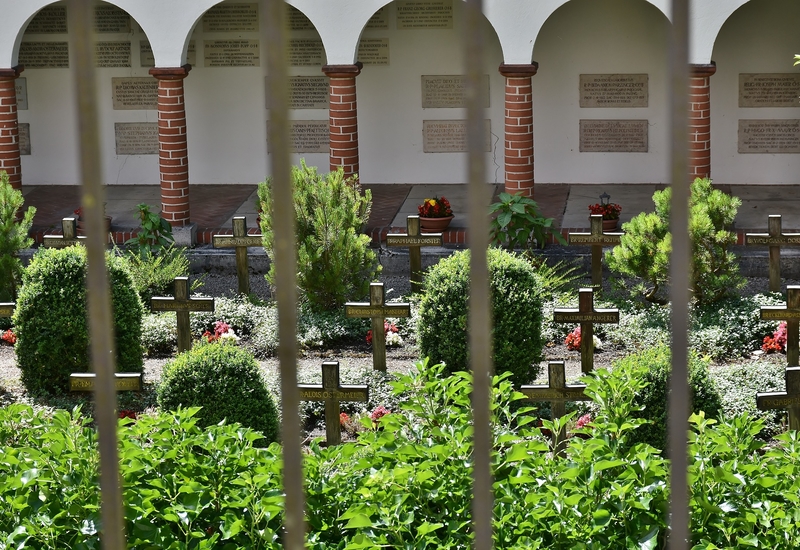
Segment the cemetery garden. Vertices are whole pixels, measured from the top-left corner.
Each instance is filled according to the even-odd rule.
[[[546,262],[537,251],[552,228],[531,200],[502,195],[492,222],[494,246],[488,250],[494,351],[493,404],[494,543],[497,548],[663,548],[668,529],[669,458],[666,448],[667,388],[670,371],[669,190],[655,192],[653,208],[613,231],[602,230],[602,213],[592,216],[590,233],[569,234],[570,246],[592,246],[592,273],[565,262]],[[359,232],[370,212],[370,194],[340,171],[323,175],[304,165],[293,170],[298,260],[298,321],[300,413],[305,431],[304,464],[308,548],[470,548],[472,436],[468,344],[469,250],[457,251],[423,273],[419,248],[441,245],[441,235],[420,232],[419,217],[410,217],[407,233],[389,236],[385,246],[409,248],[409,274],[401,278],[382,274],[369,238]],[[259,186],[261,236],[249,235],[243,220],[234,220],[233,235],[215,238],[215,246],[236,248],[237,270],[220,287],[214,277],[190,276],[186,251],[171,244],[170,228],[144,216],[139,238],[109,251],[106,258],[112,293],[116,350],[120,460],[128,546],[132,548],[281,548],[283,509],[277,307],[268,294],[256,293],[247,266],[247,246],[263,246],[271,258],[274,248],[271,182]],[[690,229],[693,247],[689,372],[692,398],[689,467],[692,544],[694,548],[800,548],[800,343],[800,287],[780,277],[780,249],[798,236],[782,233],[779,218],[749,244],[770,246],[770,281],[739,276],[730,226],[739,204],[700,178],[693,183]],[[97,434],[92,416],[94,379],[89,363],[85,281],[86,254],[71,220],[23,266],[17,254],[32,243],[26,236],[34,214],[5,180],[0,185],[0,484],[0,548],[100,548]],[[274,284],[274,268],[264,283]]]

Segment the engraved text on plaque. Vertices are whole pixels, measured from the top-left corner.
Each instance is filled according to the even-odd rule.
[[[212,8],[203,16],[203,32],[258,32],[258,3],[223,3]]]
[[[95,7],[95,30],[99,33],[129,33],[131,30],[131,17],[123,10],[115,6],[106,4]]]
[[[322,66],[324,63],[324,51],[321,39],[289,39],[289,50],[288,57],[290,66]]]
[[[290,122],[290,137],[292,152],[301,153],[329,153],[330,142],[329,133],[329,120],[296,120]],[[268,142],[268,152],[271,152],[271,148]],[[268,133],[269,131],[269,120],[268,122]]]
[[[739,107],[800,107],[800,73],[778,73],[772,74],[760,73],[758,74],[739,74]]]
[[[327,109],[329,106],[329,87],[328,78],[323,76],[294,76],[289,78],[289,108],[294,109]]]
[[[422,93],[422,108],[461,108],[466,107],[466,77],[461,75],[421,75]],[[489,107],[489,75],[483,75],[481,82],[482,93],[484,100],[484,107]]]
[[[28,69],[41,68],[69,68],[68,42],[22,42],[20,46],[19,57],[19,62]]]
[[[20,155],[31,155],[30,128],[30,123],[18,123],[18,135],[19,143]]]
[[[106,41],[104,42],[99,42],[95,44],[95,66],[99,68],[131,67],[131,44],[129,41],[121,42],[114,42]]]
[[[739,119],[738,124],[738,153],[800,153],[800,119]]]
[[[362,38],[359,43],[358,54],[358,60],[365,65],[389,65],[389,60],[390,56],[389,49],[389,38]]]
[[[235,39],[230,40],[208,40],[204,41],[205,55],[205,67],[256,67],[260,66],[260,51],[258,39]]]
[[[648,107],[648,74],[580,74],[580,108],[623,107]]]
[[[27,81],[25,77],[20,77],[15,80],[15,86],[17,106],[17,110],[28,110],[27,85]]]
[[[149,77],[114,77],[112,80],[112,88],[113,110],[157,110],[158,86],[158,82],[155,78]]]
[[[117,123],[115,125],[116,155],[153,155],[158,154],[159,147],[157,122]]]
[[[40,10],[30,22],[24,33],[39,34],[66,34],[68,31],[66,6],[47,6]]]
[[[452,0],[434,0],[430,1],[418,0],[397,0],[396,5],[397,29],[453,29],[453,5]]]
[[[467,152],[467,124],[465,120],[423,120],[423,152],[429,153]],[[491,122],[487,118],[485,125],[484,151],[491,152]]]
[[[648,152],[648,120],[580,120],[579,130],[580,140],[580,152]]]

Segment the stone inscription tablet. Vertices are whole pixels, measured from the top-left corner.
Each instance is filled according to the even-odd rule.
[[[636,107],[648,107],[648,74],[580,74],[580,108]]]
[[[129,33],[131,30],[131,18],[124,10],[112,5],[103,5],[95,7],[95,30],[99,33]]]
[[[580,152],[648,152],[648,120],[579,120]]]
[[[28,110],[27,85],[27,81],[25,77],[20,77],[15,80],[15,86],[17,106],[17,110]]]
[[[290,136],[292,152],[301,153],[328,153],[330,140],[329,135],[329,120],[297,120],[290,122]],[[268,142],[268,152],[271,152],[271,147]],[[269,120],[268,122],[268,134],[269,132]]]
[[[31,155],[30,128],[30,123],[18,123],[18,134],[20,153],[22,155]]]
[[[157,155],[159,150],[158,133],[158,122],[136,122],[134,123],[115,123],[115,129],[116,155]]]
[[[95,44],[95,66],[99,68],[131,67],[131,42],[99,42]]]
[[[800,119],[739,119],[738,124],[738,153],[742,154],[751,153],[800,153]]]
[[[155,78],[149,77],[114,77],[112,80],[112,97],[114,110],[157,110],[158,82]]]
[[[152,48],[149,42],[144,40],[140,42],[140,67],[155,67],[155,60]],[[196,44],[195,40],[191,40],[189,43],[187,55],[187,63],[193,66],[196,66]]]
[[[206,67],[256,67],[260,66],[260,48],[258,39],[241,39],[239,40],[208,40],[204,41],[204,58]]]
[[[758,74],[739,74],[739,107],[800,107],[800,73],[760,73]]]
[[[297,76],[289,78],[289,108],[294,109],[327,109],[329,106],[329,87],[328,78],[323,76]]]
[[[67,21],[67,12],[65,6],[48,6],[39,11],[26,28],[25,33],[38,34],[67,34],[68,30]]]
[[[289,66],[320,66],[324,65],[325,59],[323,45],[321,39],[289,39]]]
[[[423,152],[428,153],[438,153],[467,152],[467,120],[423,120]],[[491,123],[488,119],[484,121],[485,125],[484,152],[491,152]]]
[[[26,69],[45,68],[69,68],[69,51],[67,42],[22,42],[20,46],[19,57],[20,64],[24,65]]]
[[[314,26],[308,18],[299,10],[293,7],[287,5],[288,9],[288,24],[291,31],[315,30]]]
[[[461,75],[421,75],[422,95],[422,108],[466,108],[466,77]],[[485,100],[483,107],[489,108],[489,75],[484,75],[481,82],[482,94]]]
[[[399,0],[396,4],[397,29],[453,29],[453,9],[452,0],[436,0],[432,1],[416,0]]]
[[[385,6],[381,8],[371,17],[366,26],[366,29],[389,29],[389,21],[388,10]]]
[[[203,32],[258,32],[258,3],[223,3],[212,8],[203,16]]]
[[[390,56],[389,49],[389,38],[362,38],[359,43],[358,54],[357,59],[365,65],[390,65],[389,60]]]

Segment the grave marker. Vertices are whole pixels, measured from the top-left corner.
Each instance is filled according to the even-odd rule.
[[[421,235],[419,216],[407,216],[407,233],[403,234],[387,234],[386,239],[387,246],[392,247],[409,247],[410,277],[412,292],[417,292],[421,290],[422,278],[421,247],[430,246],[443,246],[442,233]]]
[[[370,303],[352,302],[345,303],[346,317],[363,318],[372,318],[372,326],[373,366],[375,370],[386,371],[386,359],[385,342],[384,321],[386,317],[411,317],[410,305],[406,303],[385,303],[384,288],[383,283],[370,283]]]
[[[598,288],[602,289],[602,250],[603,246],[614,246],[620,244],[623,233],[619,232],[609,233],[604,233],[602,227],[602,215],[599,214],[590,216],[590,233],[568,233],[568,244],[591,245],[592,261],[592,285]]]
[[[793,367],[800,366],[800,286],[796,285],[791,285],[787,287],[787,306],[762,306],[760,309],[760,318],[763,320],[778,320],[787,322],[787,340],[786,349],[788,366]]]
[[[782,233],[782,219],[781,215],[770,215],[768,218],[768,233],[749,233],[745,235],[745,245],[765,245],[769,246],[769,288],[771,292],[779,292],[781,284],[780,269],[780,246],[796,246],[800,245],[800,233]]]
[[[789,430],[800,430],[800,367],[790,367],[785,370],[786,392],[779,392],[757,393],[757,409],[762,410],[788,409],[789,425]]]
[[[143,387],[143,373],[115,373],[114,378],[115,391],[141,391]],[[95,387],[96,373],[72,373],[70,376],[70,392],[89,392],[94,391]]]
[[[64,248],[78,244],[82,244],[86,237],[76,235],[76,219],[71,217],[62,219],[62,235],[45,235],[43,238],[43,246],[50,248]]]
[[[619,311],[615,309],[594,309],[593,300],[593,289],[582,287],[579,291],[579,309],[568,308],[554,309],[554,323],[579,323],[581,330],[581,368],[584,373],[592,372],[593,364],[594,349],[593,338],[593,323],[619,324]]]
[[[245,216],[237,216],[233,218],[233,236],[225,235],[213,235],[213,246],[216,248],[236,248],[236,263],[238,283],[238,289],[240,294],[248,295],[250,291],[247,247],[262,246],[262,234],[248,235]]]
[[[214,299],[206,297],[200,298],[189,298],[188,277],[176,277],[174,281],[174,297],[151,297],[151,311],[172,311],[176,312],[177,321],[178,353],[191,349],[191,334],[189,320],[189,311],[206,312],[214,312]]]
[[[0,317],[4,317],[7,318],[12,316],[14,312],[15,308],[15,302],[10,302],[8,303],[0,303]]]
[[[300,393],[299,401],[324,401],[325,408],[326,439],[328,446],[341,444],[340,407],[340,402],[347,401],[368,402],[368,385],[355,385],[341,386],[339,379],[339,362],[322,362],[322,385],[299,384],[298,388]]]

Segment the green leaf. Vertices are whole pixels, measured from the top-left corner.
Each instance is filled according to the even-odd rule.
[[[363,528],[372,526],[372,522],[369,517],[362,513],[358,513],[352,516],[348,522],[343,528],[353,528],[351,529]]]

